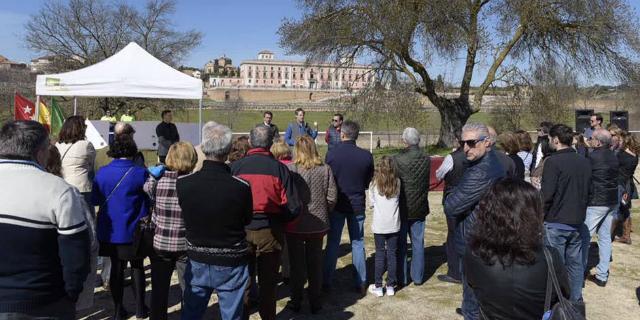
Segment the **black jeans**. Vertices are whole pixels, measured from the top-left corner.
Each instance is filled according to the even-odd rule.
[[[455,279],[459,280],[461,279],[460,268],[460,259],[455,249],[455,231],[456,223],[455,219],[451,219],[447,218],[447,235],[445,247],[446,250],[448,270],[447,275]]]
[[[151,314],[150,319],[155,320],[167,320],[168,301],[171,279],[174,269],[178,272],[178,278],[182,294],[184,291],[184,273],[186,268],[187,258],[185,253],[176,253],[174,254],[158,254],[150,257],[151,263],[151,281],[152,285],[151,300]]]
[[[374,274],[375,284],[378,288],[382,286],[382,278],[386,269],[387,273],[387,286],[395,286],[397,283],[397,258],[399,233],[393,233],[391,234],[374,234],[375,248],[376,249],[375,256],[375,267]],[[384,262],[386,257],[386,263]]]
[[[321,308],[321,295],[323,256],[322,249],[323,237],[317,238],[305,238],[289,235],[286,236],[289,255],[290,267],[291,302],[298,306],[302,303],[305,282],[308,278],[308,296],[310,305],[314,308]]]

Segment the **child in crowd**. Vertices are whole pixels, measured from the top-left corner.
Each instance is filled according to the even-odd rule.
[[[381,298],[384,295],[382,283],[382,277],[385,270],[387,270],[386,295],[391,296],[395,295],[395,288],[397,280],[397,255],[400,225],[399,202],[400,181],[392,158],[387,156],[383,156],[376,167],[371,187],[369,189],[369,196],[373,210],[373,218],[372,229],[374,234],[375,246],[376,250],[375,257],[375,284],[370,285],[369,292]]]

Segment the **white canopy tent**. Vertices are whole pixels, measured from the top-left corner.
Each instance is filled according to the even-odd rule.
[[[192,99],[199,100],[199,128],[202,128],[202,81],[174,69],[156,58],[133,41],[121,50],[112,56],[96,64],[77,70],[58,74],[38,75],[36,83],[36,92],[38,103],[40,96],[95,97],[123,97],[173,99]]]

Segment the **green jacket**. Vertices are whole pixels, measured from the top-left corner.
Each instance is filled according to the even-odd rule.
[[[400,204],[400,212],[403,219],[424,219],[429,212],[428,195],[430,181],[430,157],[417,146],[411,146],[401,152],[401,153],[394,156],[401,181]]]

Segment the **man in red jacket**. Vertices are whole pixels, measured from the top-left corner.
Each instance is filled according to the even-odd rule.
[[[290,221],[298,215],[302,208],[292,176],[286,166],[273,158],[269,150],[273,141],[272,131],[263,125],[253,129],[250,134],[250,141],[251,148],[245,157],[234,162],[231,167],[232,174],[250,182],[253,201],[253,218],[250,224],[246,226],[247,240],[251,256],[249,265],[251,276],[251,286],[255,285],[254,280],[257,272],[259,284],[258,292],[260,301],[259,312],[262,319],[267,320],[275,319],[276,313],[276,299],[277,275],[284,238],[284,222]]]

